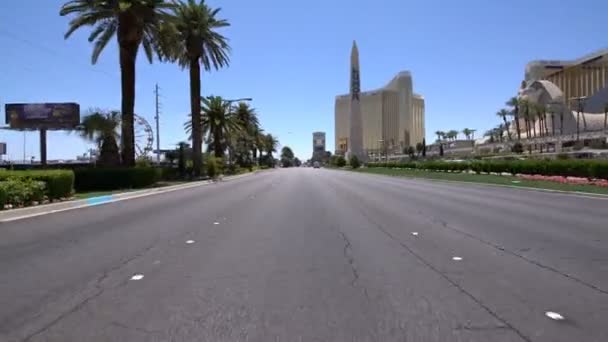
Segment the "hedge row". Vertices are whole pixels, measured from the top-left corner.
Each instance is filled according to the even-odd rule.
[[[121,189],[132,189],[143,188],[152,185],[160,180],[162,172],[161,169],[149,167],[136,167],[134,168],[91,168],[75,169],[75,190],[79,192],[88,191],[112,190]]]
[[[0,182],[0,210],[3,209],[5,204],[18,205],[16,206],[27,205],[35,201],[40,202],[44,200],[46,185],[44,182],[25,178],[12,178]]]
[[[11,180],[29,180],[41,182],[44,182],[45,186],[45,195],[49,197],[49,199],[58,199],[64,197],[69,197],[72,195],[74,188],[74,182],[75,174],[70,170],[41,170],[19,171],[0,170],[0,182]]]
[[[518,160],[514,161],[496,160],[491,161],[457,161],[459,162],[439,161],[403,162],[373,163],[369,163],[367,167],[377,167],[400,168],[459,172],[471,170],[477,173],[488,173],[492,172],[497,173],[524,174],[537,174],[551,176],[561,176],[582,177],[600,179],[608,179],[608,161],[598,160]]]

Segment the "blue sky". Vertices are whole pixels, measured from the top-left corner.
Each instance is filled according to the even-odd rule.
[[[415,90],[426,98],[426,135],[431,140],[435,130],[474,128],[483,131],[498,123],[495,114],[516,91],[523,77],[525,63],[535,59],[572,59],[608,46],[608,27],[604,24],[608,6],[606,0],[490,0],[383,0],[379,1],[339,0],[280,1],[276,0],[208,0],[212,7],[222,7],[221,15],[233,24],[224,31],[232,46],[231,64],[229,68],[202,74],[203,95],[220,95],[226,98],[252,97],[265,129],[278,136],[281,144],[291,146],[299,157],[306,159],[312,155],[312,131],[327,131],[328,150],[334,149],[334,97],[348,91],[350,49],[353,39],[357,40],[360,52],[362,90],[381,87],[402,69],[413,73]],[[58,15],[62,0],[22,0],[18,1],[0,1],[0,109],[4,118],[4,102],[79,102],[83,111],[91,107],[114,109],[120,108],[120,87],[116,43],[109,44],[95,67],[90,64],[91,45],[87,40],[89,29],[76,33],[68,40],[63,39],[68,20]],[[153,122],[154,110],[154,85],[158,82],[162,92],[161,148],[170,148],[187,137],[181,128],[189,111],[187,74],[177,66],[155,62],[150,66],[141,54],[137,68],[136,112]],[[49,159],[71,158],[86,151],[87,145],[73,134],[51,132],[48,139]],[[8,157],[13,160],[23,158],[23,133],[1,130],[0,141],[8,142]],[[27,133],[25,155],[39,157],[37,133]]]

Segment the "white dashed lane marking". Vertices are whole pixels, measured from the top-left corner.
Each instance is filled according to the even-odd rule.
[[[544,314],[548,317],[554,320],[564,320],[564,317],[560,314],[556,312],[548,311]]]
[[[187,239],[186,244],[192,244],[196,241],[192,240],[188,240]]]
[[[144,275],[142,274],[136,274],[134,275],[129,279],[134,280],[140,280],[144,278]]]
[[[455,256],[451,258],[453,259],[452,260],[456,261],[460,261],[463,259],[461,257]]]
[[[215,221],[217,222],[212,223],[215,225],[219,225],[219,222]]]
[[[412,232],[413,237],[414,236],[418,236],[420,234],[417,232]]]

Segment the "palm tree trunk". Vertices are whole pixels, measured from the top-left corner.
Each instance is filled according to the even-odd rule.
[[[561,111],[560,114],[560,135],[563,135],[564,133],[564,129],[563,131],[564,125],[563,127],[564,119],[563,111]]]
[[[192,155],[193,163],[193,171],[194,177],[199,177],[201,174],[202,154],[201,109],[201,82],[199,57],[190,59],[190,93],[191,109],[192,127],[193,157]]]
[[[135,68],[138,44],[130,43],[124,43],[120,45],[120,49],[121,87],[122,94],[121,107],[121,138],[122,160],[123,165],[131,167],[135,165],[135,156],[134,117],[135,93]]]
[[[517,133],[518,141],[521,140],[520,125],[519,119],[518,108],[516,108],[514,112],[515,114],[514,116],[515,120]]]
[[[222,135],[219,129],[220,128],[216,128],[213,133],[214,153],[215,157],[218,158],[223,158],[224,154],[224,150],[222,144]]]
[[[503,116],[503,120],[506,130],[507,130],[508,140],[511,140],[511,134],[509,128],[509,126],[507,122],[506,116]]]
[[[607,129],[608,119],[608,106],[605,110],[604,125],[604,131],[608,130]]]
[[[555,136],[555,125],[554,118],[555,120],[555,115],[553,112],[551,115],[551,131],[553,136]]]

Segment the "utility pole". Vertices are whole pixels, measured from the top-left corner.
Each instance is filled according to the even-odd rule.
[[[155,86],[155,101],[156,107],[155,105],[156,111],[155,119],[156,125],[156,137],[157,157],[157,161],[160,165],[160,142],[159,123],[160,107],[159,100],[159,87],[157,83]]]

